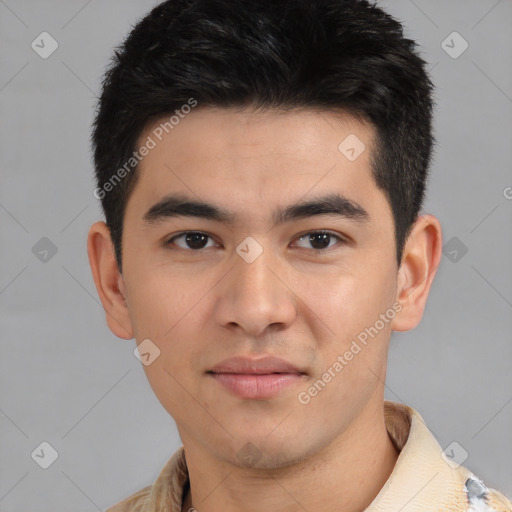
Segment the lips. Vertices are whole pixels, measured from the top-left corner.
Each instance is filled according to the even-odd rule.
[[[268,356],[260,359],[255,359],[240,357],[235,357],[227,359],[218,364],[211,369],[208,373],[225,374],[232,374],[265,375],[276,373],[295,374],[303,374],[297,367],[286,361],[276,357]]]
[[[223,361],[215,366],[207,373],[226,390],[240,398],[264,400],[275,397],[288,387],[296,385],[304,380],[305,374],[294,365],[280,358],[268,356],[260,359],[255,359],[240,357],[234,357]]]

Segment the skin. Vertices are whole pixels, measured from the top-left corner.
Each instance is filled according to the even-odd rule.
[[[371,177],[370,162],[374,133],[373,127],[344,114],[306,110],[290,112],[197,108],[177,125],[140,163],[140,177],[128,202],[124,222],[122,276],[116,264],[108,229],[102,221],[91,225],[88,238],[88,252],[93,276],[111,331],[121,339],[152,340],[161,354],[144,369],[153,391],[175,421],[185,449],[191,488],[181,510],[194,506],[200,512],[228,511],[361,511],[371,503],[391,473],[398,455],[387,433],[382,409],[390,332],[411,330],[420,322],[442,250],[440,222],[431,214],[419,216],[407,241],[399,268],[396,263],[393,219],[389,202]],[[214,365],[231,356],[260,357],[268,353],[292,362],[308,375],[272,399],[258,400],[236,397],[205,373]],[[335,191],[365,207],[370,217],[367,223],[327,215],[310,217],[274,226],[270,215],[274,208]],[[148,227],[141,217],[155,203],[172,191],[225,207],[238,215],[232,227],[206,219],[176,217]],[[297,395],[309,389],[362,332],[395,304],[402,309],[307,405],[299,402]],[[324,254],[314,254],[312,244],[299,236],[324,228],[347,242],[332,237]],[[356,134],[367,148],[355,161],[349,161],[337,148],[349,134]],[[261,245],[263,253],[250,264],[237,255],[236,247],[249,235]],[[182,237],[166,247],[165,242],[182,231],[198,231],[210,235],[199,252]],[[260,460],[248,464],[237,456],[248,442],[255,446]],[[141,133],[141,144],[152,132],[158,122]]]

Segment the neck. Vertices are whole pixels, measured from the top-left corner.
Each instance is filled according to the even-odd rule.
[[[364,411],[344,433],[327,447],[292,466],[269,470],[240,468],[217,459],[194,443],[184,443],[191,488],[183,501],[182,512],[188,512],[192,507],[199,512],[232,512],[242,510],[253,512],[272,510],[276,512],[294,512],[299,509],[311,512],[334,512],[341,509],[347,512],[354,512],[366,509],[374,499],[389,477],[397,460],[398,453],[387,433],[382,409]]]

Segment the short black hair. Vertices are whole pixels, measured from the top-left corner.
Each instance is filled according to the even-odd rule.
[[[94,195],[100,199],[112,239],[119,271],[122,272],[122,242],[123,220],[127,202],[138,178],[137,163],[134,153],[141,134],[149,123],[176,112],[193,101],[198,107],[252,107],[265,110],[315,109],[344,112],[370,123],[376,131],[376,144],[372,154],[372,173],[376,184],[386,195],[394,216],[396,257],[400,265],[406,239],[422,205],[434,139],[432,132],[433,86],[426,70],[426,64],[417,51],[415,42],[405,37],[401,23],[373,3],[363,0],[169,0],[160,4],[136,24],[122,45],[117,47],[104,77],[93,127],[92,139],[97,187]]]

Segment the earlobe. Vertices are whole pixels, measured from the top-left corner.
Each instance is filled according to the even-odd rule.
[[[420,323],[432,283],[441,258],[442,244],[441,226],[437,218],[429,213],[418,217],[413,226],[404,248],[401,265],[398,272],[397,285],[397,295],[396,300],[401,303],[402,309],[392,322],[391,329],[397,331],[405,331],[413,329]]]
[[[128,340],[133,338],[133,329],[126,301],[126,292],[123,279],[118,268],[108,227],[104,222],[98,221],[92,225],[89,231],[87,244],[88,256],[95,285],[100,299],[106,314],[106,320],[110,329],[117,337]]]

